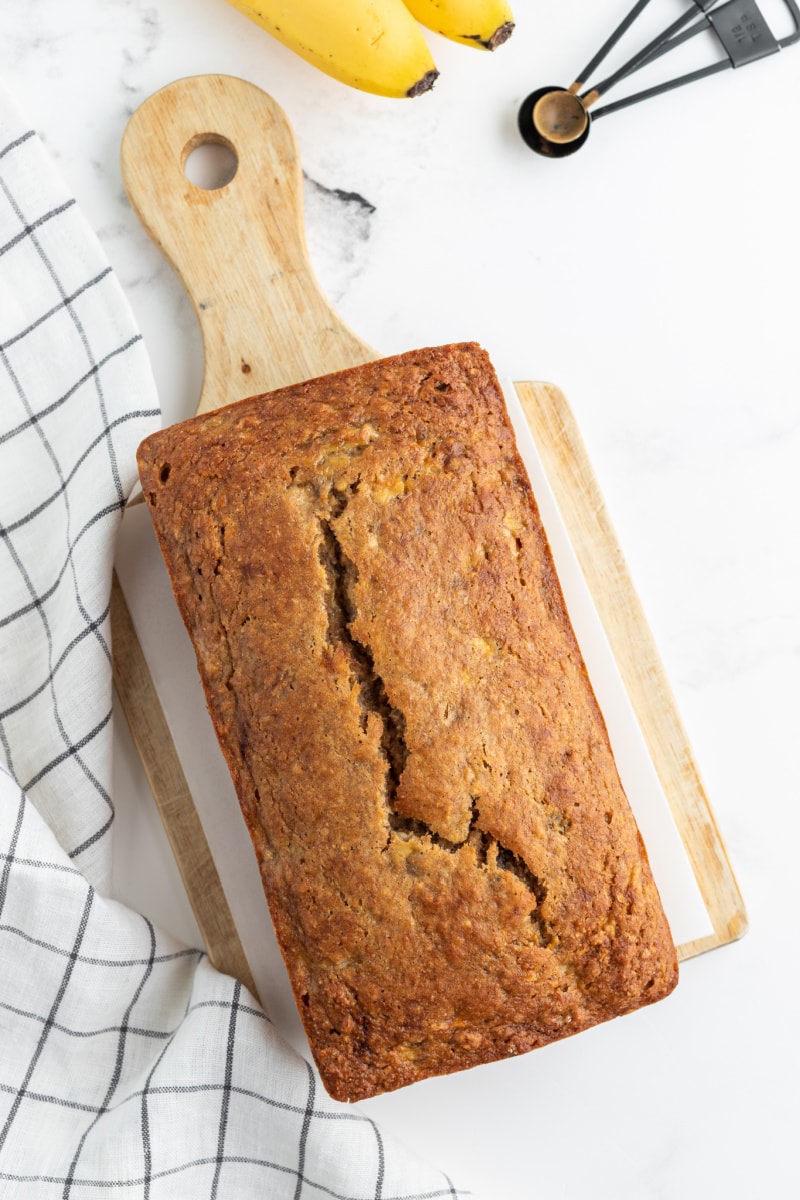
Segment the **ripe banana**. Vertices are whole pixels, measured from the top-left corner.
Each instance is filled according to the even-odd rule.
[[[511,36],[514,28],[514,18],[508,3],[504,0],[405,0],[406,6],[418,21],[430,29],[453,40],[482,49],[494,50]]]
[[[438,73],[423,33],[402,0],[228,0],[231,4],[308,62],[340,81],[362,90],[390,97],[414,97],[428,90],[436,80]]]

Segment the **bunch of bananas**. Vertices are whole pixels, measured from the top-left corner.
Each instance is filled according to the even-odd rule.
[[[368,92],[393,97],[414,97],[430,89],[439,75],[419,23],[444,36],[473,47],[492,51],[509,37],[515,24],[507,0],[228,0],[231,4],[308,62],[342,82]]]

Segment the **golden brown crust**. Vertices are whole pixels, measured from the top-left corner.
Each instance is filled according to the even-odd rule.
[[[282,952],[323,1083],[334,1097],[353,1100],[540,1046],[665,996],[678,980],[674,945],[562,599],[550,552],[492,367],[481,348],[468,344],[409,353],[251,399],[154,434],[139,448],[140,475],[181,612],[193,640],[210,712],[250,831]]]

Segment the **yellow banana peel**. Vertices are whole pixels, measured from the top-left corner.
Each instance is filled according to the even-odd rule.
[[[339,81],[364,91],[390,97],[414,97],[430,89],[438,75],[430,50],[418,23],[402,0],[228,0],[232,5],[308,62]]]
[[[484,50],[494,50],[509,38],[514,28],[514,18],[507,0],[405,0],[407,8],[420,23],[452,40]]]

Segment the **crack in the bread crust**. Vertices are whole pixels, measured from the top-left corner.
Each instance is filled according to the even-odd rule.
[[[377,674],[371,650],[353,636],[350,626],[356,615],[349,582],[356,570],[353,564],[347,559],[335,534],[330,520],[320,519],[322,538],[320,557],[329,579],[328,637],[331,644],[340,644],[346,651],[352,675],[358,685],[358,699],[362,709],[361,724],[362,730],[366,731],[369,712],[378,715],[382,723],[381,750],[387,764],[387,795],[391,812],[398,785],[408,757],[408,752],[405,740],[405,716],[389,700],[383,679]]]
[[[426,839],[444,851],[454,853],[469,842],[475,847],[477,864],[486,868],[489,847],[496,847],[494,861],[496,866],[513,874],[528,890],[536,903],[529,916],[536,929],[540,944],[545,946],[557,944],[552,931],[540,912],[547,894],[546,887],[521,858],[505,847],[491,834],[477,828],[478,810],[475,797],[471,797],[472,813],[468,835],[461,843],[445,838],[423,821],[400,814],[395,807],[398,787],[409,756],[409,750],[405,739],[406,721],[404,713],[391,702],[384,681],[376,670],[374,657],[370,647],[357,639],[352,632],[352,625],[358,614],[352,589],[358,577],[358,568],[346,555],[334,528],[334,521],[341,516],[357,486],[352,484],[349,493],[334,490],[327,516],[318,518],[321,535],[319,558],[328,579],[327,607],[329,644],[343,647],[347,657],[351,674],[358,687],[358,700],[362,710],[361,729],[366,732],[369,713],[375,714],[381,721],[380,750],[386,764],[385,794],[390,832],[407,840],[413,838]]]

